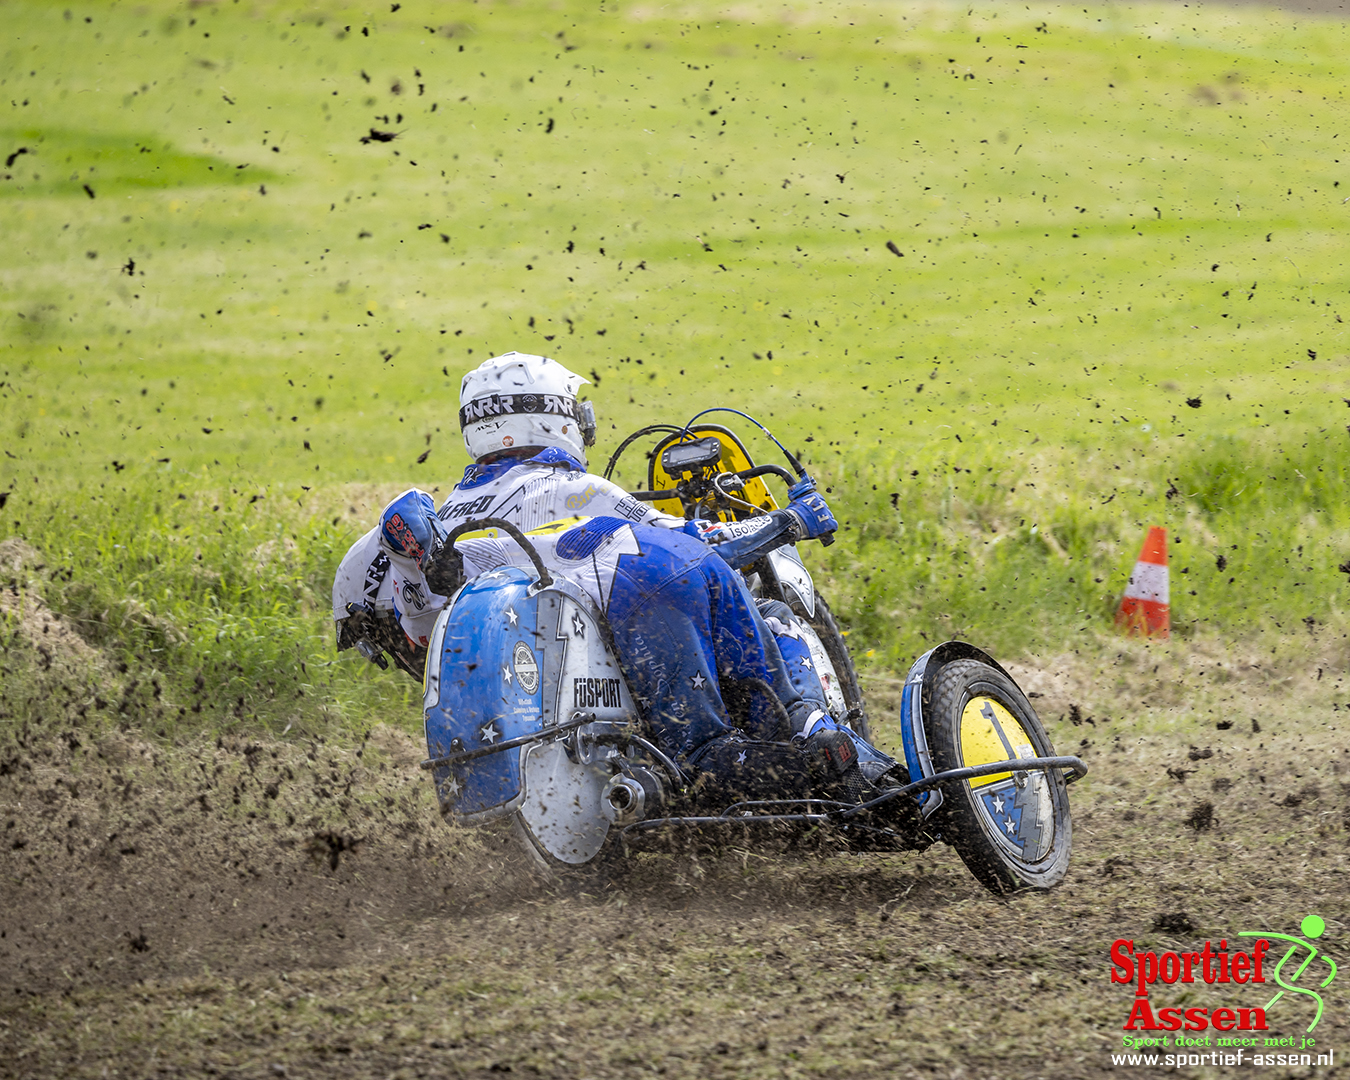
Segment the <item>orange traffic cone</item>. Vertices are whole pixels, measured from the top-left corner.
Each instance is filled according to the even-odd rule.
[[[1170,637],[1169,580],[1166,546],[1166,530],[1161,527],[1151,527],[1124,593],[1115,618],[1116,626],[1129,636],[1152,636],[1166,639]]]

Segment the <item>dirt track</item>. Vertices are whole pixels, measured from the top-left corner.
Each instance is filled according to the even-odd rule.
[[[0,1075],[15,1076],[607,1076],[1097,1075],[1108,1072],[1133,995],[1109,981],[1109,943],[1123,935],[1160,948],[1191,949],[1249,928],[1293,933],[1305,913],[1327,919],[1326,953],[1346,957],[1345,798],[1337,773],[1348,740],[1329,724],[1350,697],[1340,681],[1278,677],[1258,667],[1136,652],[1094,672],[1068,663],[1015,673],[1036,698],[1060,749],[1079,749],[1095,771],[1075,794],[1075,858],[1068,882],[1053,893],[1001,901],[985,893],[946,847],[908,856],[843,856],[814,852],[777,859],[735,850],[714,859],[648,855],[605,883],[546,887],[512,866],[490,836],[441,824],[411,736],[379,727],[360,749],[233,742],[171,748],[71,729],[0,753]],[[1254,992],[1157,988],[1164,1005],[1259,1005]],[[1209,718],[1172,725],[1175,706],[1190,697],[1240,710],[1233,727],[1220,731]],[[1345,996],[1334,986],[1316,1036],[1321,1047],[1347,1046]],[[1310,1012],[1291,997],[1270,1034],[1301,1034]],[[1107,701],[1155,715],[1158,734],[1125,723]],[[887,686],[874,686],[885,742]]]

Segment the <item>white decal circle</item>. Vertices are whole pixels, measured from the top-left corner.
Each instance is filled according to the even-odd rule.
[[[532,651],[524,642],[517,642],[513,652],[513,667],[521,689],[528,694],[532,694],[538,689],[539,681],[539,668]]]

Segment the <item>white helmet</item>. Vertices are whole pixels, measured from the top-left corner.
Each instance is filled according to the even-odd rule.
[[[575,395],[580,386],[589,382],[548,357],[513,352],[487,360],[463,377],[460,399],[460,422],[469,455],[475,460],[511,448],[536,446],[561,448],[585,463],[585,447],[594,443],[595,427],[594,410],[589,402],[579,403]]]

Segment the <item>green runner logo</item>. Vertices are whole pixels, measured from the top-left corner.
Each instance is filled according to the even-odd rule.
[[[1265,1004],[1264,1009],[1268,1012],[1286,993],[1307,995],[1316,1002],[1316,1014],[1306,1030],[1311,1033],[1320,1020],[1325,1005],[1318,991],[1295,985],[1313,962],[1319,958],[1319,949],[1308,940],[1295,936],[1263,931],[1243,931],[1238,936],[1284,940],[1291,943],[1287,951],[1275,966],[1274,977],[1281,989]],[[1301,932],[1309,939],[1316,939],[1325,932],[1325,922],[1318,915],[1309,914],[1300,925]],[[1337,969],[1335,962],[1322,954],[1320,960],[1329,967],[1329,972],[1324,980],[1318,985],[1318,989],[1325,989],[1335,977]],[[1292,972],[1285,973],[1285,966],[1305,949],[1308,953]]]

